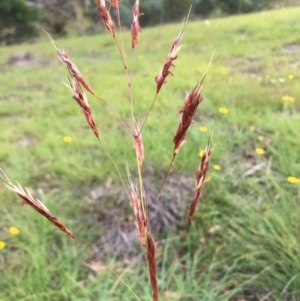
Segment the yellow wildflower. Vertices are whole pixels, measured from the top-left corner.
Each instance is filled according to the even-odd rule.
[[[282,95],[282,99],[281,97],[282,101],[287,101],[294,102],[295,101],[294,97],[288,95],[284,95],[283,97]]]
[[[16,235],[20,233],[19,229],[15,227],[10,227],[9,230],[10,233]]]
[[[258,155],[262,155],[265,154],[265,150],[261,148],[256,148],[256,152]]]
[[[0,242],[0,250],[4,248],[6,246],[5,242],[1,241]]]
[[[288,77],[288,79],[292,80],[293,78],[294,80],[294,75],[293,74],[289,74]]]
[[[63,139],[64,142],[69,143],[72,141],[72,138],[68,136],[65,136]]]
[[[288,181],[293,184],[299,184],[300,183],[300,179],[292,176],[291,176],[287,178]]]
[[[207,132],[208,128],[207,130],[207,127],[202,126],[200,127],[199,128],[200,132]]]
[[[199,153],[199,155],[202,159],[203,154],[204,156],[205,151],[203,150],[202,149]]]
[[[262,135],[260,135],[256,138],[260,141],[263,141],[265,137]]]
[[[228,113],[228,109],[224,107],[220,107],[222,108],[219,108],[219,112],[222,114],[227,114]]]
[[[214,165],[213,168],[218,171],[221,170],[221,166],[218,165]]]
[[[250,130],[253,131],[255,130],[255,126],[251,125],[253,126],[250,126]]]

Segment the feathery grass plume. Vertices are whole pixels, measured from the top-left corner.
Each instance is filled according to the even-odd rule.
[[[150,233],[148,231],[147,233],[147,255],[149,274],[150,282],[151,284],[153,301],[157,301],[159,300],[158,295],[157,274],[156,267],[155,248],[155,245],[152,238]]]
[[[189,221],[191,220],[193,216],[201,194],[203,188],[205,184],[205,182],[206,174],[209,168],[210,159],[212,152],[212,147],[209,140],[208,144],[201,159],[200,166],[199,164],[199,169],[197,170],[195,175],[196,179],[196,188],[194,196],[189,209],[188,217]]]
[[[133,7],[132,8],[133,20],[131,26],[131,35],[132,39],[131,41],[133,50],[138,43],[138,33],[141,32],[141,28],[139,24],[139,17],[145,14],[139,12],[139,0],[136,0],[136,1]]]
[[[184,19],[182,27],[179,34],[177,36],[174,40],[163,67],[159,75],[156,76],[155,79],[157,86],[157,92],[158,94],[160,90],[163,85],[167,83],[166,79],[169,74],[173,75],[174,76],[172,72],[170,70],[171,67],[175,67],[174,62],[177,58],[181,47],[179,44],[182,38],[188,19],[190,12],[189,10],[188,16]]]
[[[115,30],[113,22],[107,7],[105,3],[105,0],[96,0],[97,8],[97,9],[99,12],[99,13],[98,17],[102,19],[106,27],[113,37],[115,37]],[[111,1],[115,4],[116,1]]]
[[[145,215],[142,210],[139,198],[136,189],[131,181],[131,201],[130,203],[134,214],[136,226],[139,234],[139,238],[141,245],[145,246],[146,240],[147,223],[147,219]]]
[[[136,127],[134,136],[135,142],[134,147],[136,151],[136,154],[139,166],[141,167],[144,159],[144,148],[142,134],[138,125],[136,123]]]
[[[99,138],[98,130],[95,123],[93,118],[92,115],[88,100],[81,86],[75,78],[71,78],[73,79],[69,79],[70,83],[71,86],[66,85],[70,90],[73,94],[73,99],[76,100],[80,107],[81,107],[87,121],[89,125],[93,131],[96,137]]]
[[[0,179],[8,189],[12,190],[15,193],[22,199],[22,204],[25,204],[30,206],[46,218],[57,227],[66,234],[72,238],[75,239],[75,238],[72,232],[68,229],[66,227],[60,220],[51,213],[41,201],[32,197],[28,189],[25,186],[25,190],[21,187],[19,183],[17,181],[17,186],[12,184],[8,177],[6,176],[4,172],[3,172],[6,178],[6,180],[5,180],[0,177]]]
[[[178,113],[182,114],[180,124],[179,122],[178,128],[174,136],[173,141],[175,145],[174,148],[174,155],[178,154],[186,139],[186,134],[188,129],[193,121],[193,117],[196,111],[198,106],[202,101],[201,89],[204,78],[203,78],[201,82],[198,83],[191,93],[188,93],[185,100],[184,107]]]

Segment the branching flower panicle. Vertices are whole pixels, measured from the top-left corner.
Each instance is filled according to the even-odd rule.
[[[131,26],[132,48],[136,48],[135,47],[138,43],[138,33],[141,32],[141,28],[139,24],[139,17],[145,14],[139,12],[139,0],[136,0],[136,1],[133,7],[132,8],[133,20]]]
[[[196,172],[195,176],[196,178],[196,188],[194,196],[190,206],[188,217],[189,221],[191,220],[193,216],[196,209],[197,204],[198,204],[201,193],[203,188],[205,184],[206,174],[209,168],[210,158],[212,154],[212,147],[210,143],[211,142],[209,142],[202,156],[199,168]]]
[[[174,136],[173,141],[175,145],[174,148],[174,155],[176,155],[179,151],[183,145],[186,139],[186,134],[188,129],[193,121],[193,117],[195,114],[198,107],[198,106],[202,101],[201,89],[203,80],[202,81],[198,83],[191,93],[188,93],[185,100],[184,106],[179,112],[181,115],[181,120],[178,126],[178,128]]]
[[[7,188],[11,190],[19,196],[22,200],[22,204],[24,204],[28,205],[33,208],[38,212],[45,217],[52,223],[62,231],[66,234],[72,238],[74,238],[74,236],[72,232],[68,229],[65,226],[61,221],[50,212],[42,202],[37,199],[33,198],[28,189],[26,187],[25,190],[17,183],[17,186],[12,184],[8,178],[6,176],[7,180],[0,178],[0,180],[4,183]]]
[[[99,10],[99,15],[98,17],[102,19],[104,24],[113,37],[115,37],[115,30],[113,22],[108,9],[106,5],[105,0],[96,0],[97,8],[98,12]],[[113,3],[114,5],[116,1],[112,1]]]

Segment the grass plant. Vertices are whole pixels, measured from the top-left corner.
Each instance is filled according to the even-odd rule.
[[[177,180],[176,173],[190,176],[198,165],[200,152],[205,149],[212,120],[215,144],[205,196],[206,200],[195,213],[188,236],[173,272],[171,267],[184,230],[183,226],[156,245],[158,278],[157,283],[162,300],[299,300],[298,238],[299,168],[298,140],[300,131],[299,106],[299,81],[298,62],[300,54],[299,41],[299,9],[293,8],[214,20],[207,22],[189,22],[176,65],[175,74],[162,89],[142,132],[146,156],[142,169],[148,173],[153,166],[159,171],[152,177],[158,189],[172,158],[174,145],[172,138],[178,125],[177,113],[182,106],[185,91],[193,91],[194,79],[200,80],[214,50],[216,51],[213,63],[205,80],[200,118],[194,117],[196,124],[189,129],[188,140],[174,162],[170,176]],[[117,206],[112,201],[121,198],[120,183],[112,165],[85,123],[85,117],[71,101],[69,91],[60,83],[63,70],[47,41],[36,44],[1,49],[0,54],[3,70],[1,77],[1,142],[0,155],[1,165],[11,179],[17,179],[28,188],[31,194],[40,199],[82,241],[96,252],[106,245],[99,239],[107,230],[99,220]],[[136,300],[129,290],[100,263],[93,265],[89,254],[72,242],[45,219],[26,208],[20,211],[19,201],[1,187],[1,240],[6,244],[0,251],[0,300]],[[112,37],[108,35],[55,41],[68,53],[97,95],[103,95],[122,118],[132,124],[130,98],[119,52]],[[166,58],[173,37],[177,37],[179,25],[169,25],[145,30],[139,37],[139,44],[134,50],[132,67],[134,110],[141,128],[156,91],[154,79]],[[116,114],[99,100],[89,97],[94,120],[108,152],[113,155],[121,174],[126,176],[126,161],[131,168],[136,162],[133,146],[134,140],[116,119]],[[109,253],[104,259],[131,288],[141,300],[152,300],[147,271],[142,264],[143,256],[131,257],[124,266],[118,259],[117,254]],[[8,63],[12,54],[33,53],[33,60],[20,63]],[[133,45],[130,36],[125,30],[123,40],[130,53]],[[92,198],[92,193],[100,184],[104,196]],[[124,216],[125,221],[132,221],[134,215],[129,210]],[[13,226],[20,230],[20,234],[13,234],[8,230]],[[189,200],[193,198],[193,190],[188,190]],[[170,273],[174,275],[167,291]],[[135,183],[137,172],[130,174]],[[111,197],[105,192],[115,190]],[[182,215],[187,217],[188,205]],[[167,192],[175,190],[175,184]]]

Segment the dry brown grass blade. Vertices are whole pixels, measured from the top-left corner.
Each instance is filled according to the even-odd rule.
[[[157,273],[156,268],[155,249],[155,245],[152,238],[150,233],[148,231],[147,234],[147,257],[148,263],[149,275],[152,291],[152,295],[153,301],[157,301],[159,300],[158,295]]]
[[[12,184],[6,175],[6,180],[0,177],[0,179],[8,189],[9,189],[18,195],[22,200],[22,204],[24,204],[28,205],[34,209],[46,218],[53,224],[66,234],[72,238],[75,239],[75,238],[72,232],[55,216],[50,212],[42,202],[37,199],[33,198],[27,188],[25,188],[25,191],[17,182],[17,186]]]
[[[163,85],[167,83],[166,79],[168,75],[172,75],[173,77],[173,73],[170,70],[171,67],[175,67],[174,65],[174,61],[176,60],[181,47],[179,44],[181,40],[188,21],[189,16],[191,9],[190,7],[190,9],[187,16],[184,20],[180,31],[176,38],[174,39],[166,60],[164,64],[160,73],[155,77],[155,81],[157,85],[156,91],[158,94]]]

